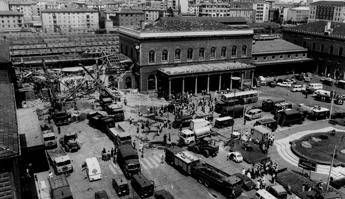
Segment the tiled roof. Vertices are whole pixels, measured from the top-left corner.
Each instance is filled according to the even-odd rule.
[[[273,40],[270,40],[256,41],[254,45],[253,43],[252,49],[252,53],[253,55],[260,54],[281,53],[285,52],[285,53],[289,52],[306,51],[307,51],[307,49],[289,42],[282,39],[277,39]]]
[[[24,15],[22,13],[10,11],[0,11],[0,16],[15,16],[13,15],[18,16]]]
[[[198,17],[164,17],[159,20],[153,24],[146,25],[143,31],[152,32],[169,32],[190,31],[194,31],[215,30],[226,30],[233,29],[233,28],[223,24],[214,19],[210,18]]]
[[[7,158],[13,156],[17,156],[19,153],[19,145],[18,132],[16,112],[15,99],[14,88],[12,84],[8,83],[0,83],[0,103],[1,101],[0,108],[1,113],[0,118],[0,159]]]
[[[330,6],[330,5],[334,6],[332,5],[339,6],[345,6],[345,2],[343,1],[316,1],[318,2],[314,2],[310,5],[326,5]]]
[[[226,71],[236,70],[240,70],[254,68],[255,66],[239,62],[222,62],[218,63],[203,63],[191,65],[178,66],[174,67],[170,67],[160,68],[159,71],[165,74],[170,76],[179,75],[193,74],[200,73],[208,73]]]
[[[294,27],[284,28],[284,31],[288,31],[304,33],[308,34],[321,35],[325,36],[324,31],[327,24],[327,22],[325,21],[316,21],[318,22],[313,22],[301,25],[299,25]],[[345,23],[341,23],[333,22],[331,23],[331,27],[333,30],[329,36],[332,37],[344,38],[345,40]]]

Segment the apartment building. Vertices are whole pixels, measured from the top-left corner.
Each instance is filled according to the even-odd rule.
[[[22,29],[23,25],[23,14],[21,13],[10,11],[0,11],[0,32],[18,31]]]
[[[345,2],[343,1],[316,1],[318,2],[311,3],[310,6],[310,12],[308,21],[310,22],[319,21],[324,21],[341,22],[345,22]]]
[[[259,23],[266,22],[269,20],[269,8],[270,4],[267,2],[262,1],[258,1],[258,2],[253,3],[253,8],[255,11],[255,18],[254,16],[255,22]]]
[[[54,10],[42,10],[42,27],[45,32],[93,32],[99,29],[99,14],[97,10],[79,9],[58,9]]]

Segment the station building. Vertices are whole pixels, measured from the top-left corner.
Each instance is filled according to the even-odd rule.
[[[267,40],[261,40],[253,42],[252,53],[253,59],[252,64],[256,66],[255,72],[256,76],[260,75],[265,76],[280,75],[292,73],[309,72],[314,70],[314,64],[312,58],[308,57],[308,49],[282,39],[271,39]]]
[[[139,29],[133,29],[124,27],[120,27],[119,31],[120,51],[133,60],[134,64],[132,75],[125,76],[126,88],[138,88],[142,92],[157,92],[159,96],[169,96],[173,94],[188,92],[196,93],[205,90],[209,91],[231,89],[243,89],[245,85],[251,86],[254,75],[254,66],[249,64],[252,57],[252,46],[253,30],[245,27],[239,28],[228,26],[220,23],[215,20],[191,17],[175,17],[173,18],[162,18],[153,25],[148,25]]]
[[[283,29],[283,39],[308,49],[309,56],[314,59],[315,66],[313,72],[324,75],[327,75],[337,79],[345,79],[345,41],[345,24],[341,23],[321,21],[318,21],[293,27]]]

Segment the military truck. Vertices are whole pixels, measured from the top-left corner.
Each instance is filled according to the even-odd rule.
[[[275,117],[275,118],[280,126],[289,126],[295,124],[302,124],[304,120],[304,116],[303,113],[302,113],[297,110],[292,109],[288,109],[278,113]]]
[[[73,132],[66,134],[59,139],[59,142],[60,144],[66,152],[75,152],[79,150],[80,149],[80,145],[77,140],[77,133],[74,132],[72,133]]]
[[[125,132],[117,128],[113,128],[115,127],[111,128],[108,128],[107,131],[109,138],[114,142],[115,146],[117,146],[125,144],[130,144],[132,143],[131,134],[127,132]]]
[[[242,180],[236,176],[232,176],[229,174],[207,163],[201,162],[199,158],[194,155],[190,152],[176,146],[173,146],[165,149],[165,160],[168,164],[172,166],[184,174],[192,176],[195,179],[200,183],[205,185],[207,187],[211,187],[220,192],[228,198],[235,198],[242,194]]]
[[[52,118],[55,124],[58,126],[66,125],[70,123],[70,121],[71,115],[65,110],[61,111],[55,110],[52,115]]]
[[[121,106],[117,104],[110,104],[105,106],[105,110],[108,114],[109,115],[113,116],[115,122],[117,122],[124,121],[125,117],[124,115],[124,111],[122,107],[123,106]]]
[[[201,154],[207,158],[210,156],[213,157],[217,156],[219,150],[219,146],[214,143],[210,138],[205,137],[205,138],[200,139],[193,143],[188,146],[188,150],[192,151],[193,152]]]
[[[50,129],[48,130],[43,131],[43,136],[44,144],[46,149],[52,149],[57,147],[57,139],[54,133],[54,131],[53,133]]]
[[[266,112],[271,112],[274,108],[274,106],[275,104],[285,102],[285,100],[283,99],[267,99],[262,101],[262,105],[261,109]]]
[[[139,159],[139,157],[136,149],[133,148],[131,144],[126,144],[118,146],[118,153],[117,160],[120,167],[127,178],[131,177],[132,175],[140,172],[141,170]]]
[[[53,199],[73,199],[73,196],[68,182],[65,176],[63,175],[59,175],[61,176],[57,176],[49,177],[48,179],[50,187],[50,194],[52,198]]]
[[[48,160],[54,170],[55,173],[57,174],[61,174],[71,172],[73,172],[73,167],[71,163],[71,160],[67,153],[60,148],[56,148],[58,149],[48,150],[47,151]]]

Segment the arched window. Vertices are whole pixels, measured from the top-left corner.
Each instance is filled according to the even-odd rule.
[[[129,77],[126,77],[125,81],[126,89],[132,88],[132,81],[131,77],[127,76]]]
[[[168,51],[167,50],[163,50],[162,53],[162,61],[167,61],[168,59]]]
[[[324,44],[321,44],[321,46],[320,51],[323,52],[324,50]]]
[[[213,47],[211,49],[211,56],[209,57],[214,58],[216,57],[216,49],[217,48]]]
[[[333,45],[331,45],[330,48],[330,53],[332,56],[333,52]]]
[[[153,75],[149,75],[147,82],[148,80],[148,90],[152,90],[156,89],[155,86],[155,76]]]
[[[340,47],[339,50],[338,55],[341,56],[342,56],[343,52],[343,47]]]
[[[247,47],[248,46],[244,45],[242,47],[242,56],[246,56],[247,54]]]
[[[199,58],[204,59],[205,55],[205,51],[204,48],[200,48],[199,51]]]
[[[187,51],[187,59],[189,60],[193,59],[193,49],[191,48],[190,47]]]
[[[222,58],[226,57],[226,47],[222,47],[221,52],[221,57],[224,57]]]
[[[237,46],[233,46],[232,49],[232,53],[231,54],[232,56],[236,56],[237,54]]]
[[[176,49],[175,52],[175,58],[173,59],[177,60],[181,60],[180,59],[181,55],[180,57],[181,53],[181,50],[180,49]]]
[[[150,52],[149,50],[149,63],[154,63],[155,61],[155,51],[151,50]]]

